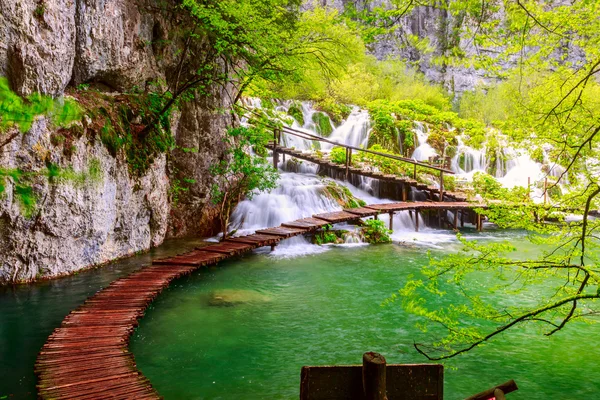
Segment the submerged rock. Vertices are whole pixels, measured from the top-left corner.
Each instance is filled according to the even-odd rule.
[[[233,289],[223,289],[211,293],[208,302],[210,306],[232,306],[249,303],[267,303],[273,299],[269,296],[265,295],[253,290]]]

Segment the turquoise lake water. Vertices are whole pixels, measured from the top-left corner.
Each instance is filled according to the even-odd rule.
[[[297,399],[299,394],[300,369],[304,365],[359,364],[364,351],[377,351],[384,355],[389,363],[422,363],[427,361],[413,350],[413,341],[425,341],[432,338],[415,328],[416,318],[404,312],[399,304],[382,307],[381,302],[402,286],[410,274],[415,274],[426,260],[428,248],[440,255],[460,249],[451,235],[445,234],[434,246],[402,246],[398,244],[333,248],[323,253],[291,258],[260,254],[226,262],[177,281],[153,303],[133,337],[131,346],[139,367],[166,399]],[[596,399],[600,389],[598,357],[600,345],[595,338],[599,327],[573,322],[557,335],[546,337],[538,326],[528,326],[514,330],[467,354],[445,362],[445,399],[461,399],[512,378],[521,388],[508,399]],[[516,243],[523,243],[524,234],[507,232],[488,232],[481,236],[490,240],[509,239]],[[454,301],[451,293],[445,301]]]

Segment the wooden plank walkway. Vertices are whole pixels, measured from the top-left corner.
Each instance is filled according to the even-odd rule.
[[[35,365],[35,371],[38,377],[38,395],[44,399],[156,399],[161,398],[151,384],[137,369],[134,358],[128,347],[130,337],[149,304],[171,281],[208,265],[213,265],[227,258],[246,253],[263,246],[274,246],[284,239],[312,232],[330,223],[357,221],[362,217],[405,210],[442,209],[472,209],[482,207],[478,204],[446,202],[442,203],[424,202],[378,204],[336,212],[320,214],[286,223],[278,227],[260,230],[248,236],[233,238],[177,256],[153,261],[152,265],[113,282],[107,287],[86,300],[83,305],[70,313],[50,336],[40,352]]]
[[[406,184],[420,190],[428,191],[436,194],[439,198],[440,189],[436,187],[425,184],[408,177],[403,177],[391,174],[386,174],[375,171],[353,167],[348,167],[349,172],[352,173],[386,182],[391,182],[399,184]],[[307,153],[289,148],[277,146],[277,153],[286,154],[293,157],[314,163],[340,172],[346,169],[345,165],[334,163],[329,160],[318,157],[311,153]],[[444,198],[462,202],[467,201],[466,194],[454,192],[444,191]],[[273,149],[273,145],[267,145],[268,148]]]

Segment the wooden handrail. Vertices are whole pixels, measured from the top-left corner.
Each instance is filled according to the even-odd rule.
[[[489,389],[467,398],[466,400],[488,400],[496,397],[495,395],[496,391],[500,391],[502,395],[510,393],[514,391],[519,390],[514,380],[510,380],[500,385],[493,387]]]
[[[359,151],[400,161],[427,168],[450,174],[454,174],[454,171],[424,163],[408,158],[379,152],[372,150],[357,147],[336,142],[314,135],[304,132],[298,131],[292,128],[283,127],[283,132],[295,136],[300,137],[304,139],[311,138],[310,140],[314,140],[327,143],[345,148]]]

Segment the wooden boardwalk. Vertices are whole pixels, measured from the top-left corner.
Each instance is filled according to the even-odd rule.
[[[219,243],[196,249],[188,253],[165,259],[155,260],[153,264],[114,282],[91,297],[64,319],[60,327],[54,330],[39,353],[35,366],[35,371],[38,377],[38,395],[44,399],[159,399],[159,395],[148,380],[137,370],[134,358],[128,347],[130,337],[149,304],[171,281],[208,265],[213,265],[226,258],[247,253],[259,247],[275,245],[287,238],[312,232],[328,224],[356,221],[365,217],[405,210],[444,209],[472,209],[482,207],[478,204],[446,202],[442,203],[420,202],[408,203],[377,204],[359,208],[321,214],[286,223],[278,227],[261,230],[251,235],[229,239]]]
[[[435,193],[439,200],[440,192],[440,188],[422,183],[414,179],[391,174],[385,174],[371,170],[348,166],[348,172],[354,174],[379,180],[385,182],[389,182],[416,188],[416,189],[430,192],[433,199]],[[326,159],[321,158],[311,153],[306,153],[294,149],[283,147],[277,147],[276,151],[281,154],[285,154],[290,156],[317,164],[322,167],[329,168],[341,173],[346,171],[346,166],[342,164],[338,164]],[[445,199],[462,202],[466,201],[466,195],[462,193],[444,191],[443,195]],[[273,149],[273,145],[267,145],[268,148]]]

